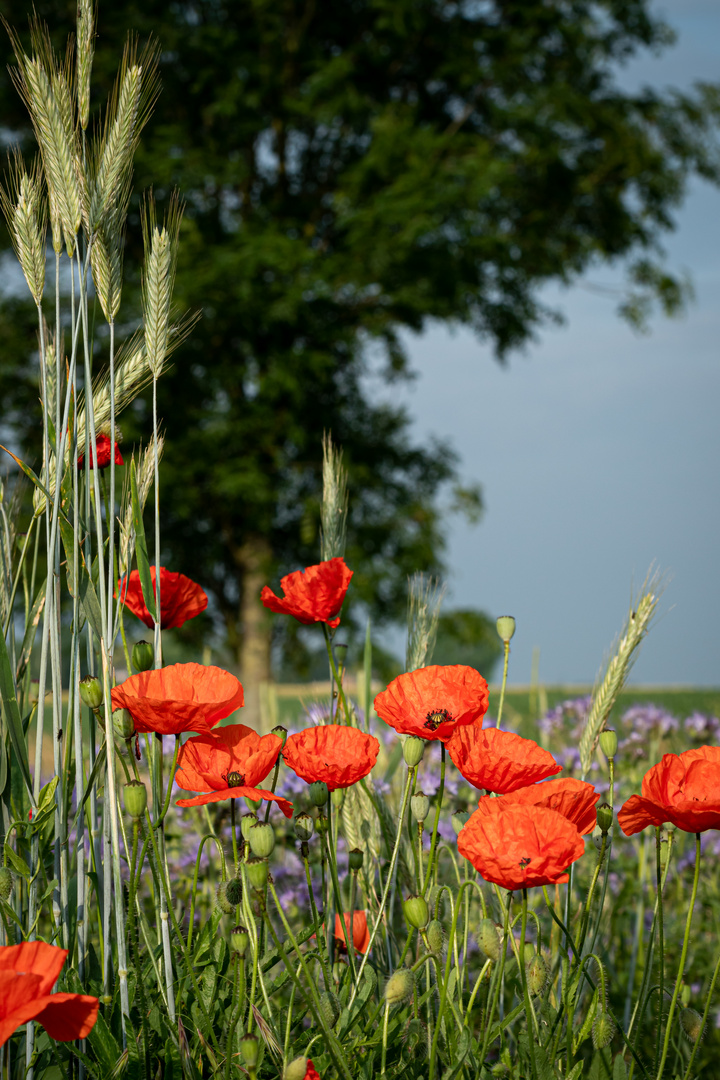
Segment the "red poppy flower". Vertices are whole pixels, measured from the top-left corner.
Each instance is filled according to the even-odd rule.
[[[199,585],[184,575],[161,567],[160,587],[161,599],[161,629],[180,628],[185,622],[195,617],[207,608],[208,599],[206,594]],[[138,570],[132,570],[128,579],[118,580],[121,602],[149,628],[154,628],[154,621],[145,604]],[[150,568],[154,594],[155,592],[156,568],[153,564]]]
[[[295,773],[308,783],[321,781],[326,783],[330,791],[351,786],[370,773],[375,764],[379,750],[379,743],[376,738],[352,727],[334,724],[309,728],[288,737],[283,750],[284,761]]]
[[[287,818],[292,815],[292,803],[256,786],[267,776],[275,764],[282,746],[282,738],[272,733],[261,737],[252,729],[239,723],[215,729],[211,734],[193,737],[187,740],[180,749],[175,780],[179,787],[189,791],[205,792],[192,798],[178,800],[177,805],[182,807],[208,804],[232,798],[248,798],[254,801],[276,801]]]
[[[242,706],[244,702],[243,687],[235,676],[217,667],[190,663],[184,663],[138,673],[130,677],[111,691],[112,709],[126,708],[132,715],[137,732],[156,732],[160,734],[179,734],[186,731],[209,732],[215,724]]]
[[[584,854],[585,844],[577,828],[560,813],[542,806],[509,803],[502,799],[490,799],[484,809],[475,811],[458,835],[458,850],[487,881],[495,883],[509,891],[568,881],[567,867]]]
[[[85,1037],[92,1029],[97,1018],[99,1003],[96,997],[70,993],[50,993],[67,956],[68,951],[39,941],[10,946],[0,947],[0,1045],[4,1044],[17,1028],[30,1020],[35,1020],[43,1026],[51,1038],[57,1041],[69,1041]]]
[[[417,736],[427,740],[447,742],[456,728],[480,722],[488,709],[488,686],[486,681],[474,668],[464,665],[430,666],[400,675],[395,679],[375,698],[374,707],[381,719],[400,733]]]
[[[110,465],[111,457],[111,442],[108,434],[98,434],[96,437],[96,443],[98,468],[103,469]],[[114,460],[116,465],[123,465],[124,463],[118,444],[115,442]],[[90,442],[89,455],[90,453],[90,469],[94,468],[94,459],[92,445]],[[84,466],[84,454],[80,454],[77,461],[78,467]]]
[[[560,771],[561,767],[550,754],[533,741],[499,729],[471,726],[457,729],[447,743],[448,753],[464,778],[477,788],[502,794],[536,783]]]
[[[478,807],[481,811],[487,808],[490,803],[517,804],[544,806],[561,814],[576,826],[581,835],[592,832],[596,824],[596,805],[600,798],[600,794],[591,784],[572,778],[557,778],[517,789],[498,798],[483,795],[479,801]]]
[[[307,1059],[307,1065],[304,1080],[322,1080],[319,1074],[314,1067],[311,1059]]]
[[[349,569],[342,558],[338,557],[283,576],[280,583],[284,596],[280,599],[267,585],[262,589],[261,598],[263,605],[273,612],[291,615],[304,625],[322,621],[334,629],[340,622],[339,613],[346,595],[353,572]]]
[[[677,755],[668,753],[644,775],[642,782],[642,795],[633,794],[618,813],[618,822],[626,835],[633,835],[649,825],[659,826],[669,821],[683,831],[697,833],[712,829],[720,829],[720,746],[703,746]]]
[[[366,912],[357,910],[353,912],[352,923],[352,938],[355,951],[365,955],[370,943],[370,934],[367,924]],[[336,943],[336,948],[341,952],[346,952],[347,948],[339,914],[336,914],[334,936]],[[351,912],[343,912],[343,918],[346,925],[349,938],[351,927]]]

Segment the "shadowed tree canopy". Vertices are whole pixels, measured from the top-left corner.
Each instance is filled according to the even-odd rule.
[[[99,5],[94,106],[101,104],[128,30],[160,39],[163,90],[137,156],[136,187],[153,186],[161,209],[175,186],[186,202],[177,283],[178,302],[204,316],[158,388],[167,441],[161,483],[166,561],[209,587],[247,679],[263,674],[269,659],[265,617],[256,600],[262,584],[317,558],[321,438],[326,428],[344,449],[351,490],[348,562],[356,569],[348,615],[363,602],[381,619],[397,618],[404,608],[407,572],[439,568],[453,506],[478,511],[478,493],[457,488],[456,458],[446,445],[413,446],[406,414],[371,393],[368,372],[391,381],[409,375],[402,331],[420,332],[431,319],[469,325],[503,357],[552,316],[537,299],[540,286],[553,279],[567,282],[601,261],[626,259],[631,275],[624,313],[637,320],[653,298],[672,311],[682,300],[682,284],[663,269],[657,245],[692,173],[717,181],[718,89],[699,85],[693,93],[621,90],[617,68],[637,51],[670,45],[672,36],[645,0],[350,0],[340,4],[317,0],[118,0]],[[6,301],[0,314],[3,417],[27,441],[33,436],[24,406],[36,377],[26,361],[34,326],[16,301]],[[1,76],[0,95],[4,127],[29,147],[28,124],[8,76]],[[139,288],[140,229],[136,210],[127,235],[125,312]],[[36,7],[60,42],[74,19],[74,3],[39,0]],[[123,422],[126,439],[148,434],[148,408],[141,400]],[[19,4],[1,0],[0,10],[17,25]]]

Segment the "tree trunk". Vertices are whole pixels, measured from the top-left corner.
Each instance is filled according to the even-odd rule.
[[[238,659],[240,671],[240,678],[244,688],[245,706],[241,715],[242,722],[260,732],[262,721],[260,699],[260,685],[270,679],[270,659],[271,627],[267,612],[261,604],[260,595],[263,585],[268,584],[268,575],[271,562],[271,551],[268,542],[263,537],[251,537],[236,553],[236,559],[241,569],[241,594],[239,615],[240,631],[238,646]]]

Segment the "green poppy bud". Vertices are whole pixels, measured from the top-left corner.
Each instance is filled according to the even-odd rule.
[[[423,758],[425,750],[426,744],[425,740],[416,736],[408,736],[403,743],[403,757],[408,767],[415,767],[419,765]]]
[[[253,1070],[257,1065],[259,1056],[259,1045],[257,1036],[245,1033],[240,1040],[240,1045],[241,1055],[245,1064]]]
[[[345,790],[342,788],[334,789],[331,794],[332,805],[338,810],[342,808],[345,798]]]
[[[317,807],[322,807],[327,803],[328,797],[328,788],[326,782],[315,782],[310,785],[310,798],[312,803]]]
[[[154,661],[154,649],[152,644],[142,639],[133,646],[131,657],[131,662],[133,669],[137,672],[141,672],[149,670],[153,667]]]
[[[306,842],[310,840],[314,831],[314,824],[312,816],[304,811],[295,816],[294,821],[294,830],[297,839],[301,841]]]
[[[456,810],[453,814],[451,819],[456,835],[458,835],[471,816],[468,811]]]
[[[263,890],[267,882],[268,872],[269,869],[267,859],[255,858],[250,858],[246,864],[247,872],[250,883],[253,888],[259,891]]]
[[[356,872],[363,868],[364,856],[364,852],[358,848],[354,848],[349,851],[348,858],[348,866],[351,871]]]
[[[320,999],[320,1008],[324,1019],[328,1027],[333,1028],[338,1019],[340,1014],[340,1007],[338,999],[335,994],[326,991],[321,994]]]
[[[234,913],[235,907],[229,901],[227,897],[227,882],[220,881],[216,888],[216,900],[219,910],[226,915],[230,915]]]
[[[424,929],[429,920],[429,911],[428,904],[423,896],[415,895],[411,895],[404,901],[403,906],[405,917],[408,925],[417,929]]]
[[[600,733],[599,742],[601,749],[607,758],[614,758],[617,752],[618,744],[617,733],[612,729],[605,729]]]
[[[135,726],[134,721],[129,711],[124,708],[113,710],[112,716],[114,732],[120,738],[127,740],[131,739],[135,731]]]
[[[103,702],[103,690],[100,681],[96,676],[89,675],[79,682],[79,691],[82,702],[90,709],[95,710],[99,708]]]
[[[147,791],[145,785],[142,781],[132,780],[124,785],[124,803],[126,811],[134,820],[138,820],[142,818],[145,812],[147,805]]]
[[[249,797],[245,797],[245,802],[248,808],[249,812],[257,814],[262,804],[262,800],[253,800]],[[241,784],[236,786],[242,786]]]
[[[410,802],[412,815],[417,822],[422,822],[427,818],[430,811],[430,801],[428,796],[420,791],[412,796]]]
[[[437,953],[441,953],[444,945],[444,933],[442,925],[440,921],[436,919],[432,919],[428,924],[426,932],[427,941],[432,952]]]
[[[514,617],[510,616],[502,616],[497,618],[496,623],[496,629],[499,636],[505,644],[509,643],[514,634],[516,625]]]
[[[683,983],[681,987],[680,994],[680,1001],[682,1006],[688,1006],[690,1001],[691,993],[691,988],[687,983]]]
[[[308,1063],[308,1058],[304,1056],[295,1059],[289,1063],[285,1068],[282,1075],[282,1080],[305,1080]]]
[[[613,823],[613,809],[606,801],[598,805],[596,813],[597,815],[597,823],[603,836],[607,835],[611,828]]]
[[[536,952],[526,965],[526,976],[529,990],[531,994],[536,995],[541,994],[546,984],[548,975],[547,965],[544,958],[541,954]]]
[[[288,735],[288,731],[283,725],[277,725],[272,728],[271,734],[278,736],[282,741],[281,749],[283,748],[287,739]]]
[[[680,1013],[680,1022],[684,1033],[690,1042],[696,1043],[703,1033],[703,1023],[702,1018],[697,1011],[688,1007],[684,1007]]]
[[[404,1002],[412,995],[415,983],[413,971],[405,967],[400,967],[389,978],[385,987],[384,998],[386,1002],[392,1006]]]
[[[604,1049],[611,1042],[616,1030],[614,1022],[608,1013],[603,1010],[598,1012],[592,1026],[592,1039],[593,1045],[596,1050]]]
[[[249,841],[249,830],[257,823],[258,819],[257,815],[253,813],[247,813],[240,818],[240,827],[242,836],[245,841]]]
[[[242,926],[235,926],[231,933],[231,947],[240,957],[244,957],[246,953],[249,943],[249,935],[247,929]]]
[[[257,821],[249,830],[248,838],[252,854],[259,858],[266,859],[271,855],[275,845],[275,834],[274,827],[268,822],[263,822]]]
[[[501,940],[499,928],[493,920],[488,917],[481,919],[478,927],[477,938],[477,942],[480,949],[488,959],[494,962],[499,961],[501,946]]]
[[[228,880],[226,884],[226,897],[229,903],[235,907],[242,903],[242,879],[235,877]]]
[[[6,867],[0,867],[0,897],[5,900],[8,900],[13,888],[13,877],[11,871]]]

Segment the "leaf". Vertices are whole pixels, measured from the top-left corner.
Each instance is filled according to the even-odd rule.
[[[573,1053],[576,1054],[581,1044],[589,1037],[597,1010],[599,994],[598,988],[596,988],[586,1014],[582,1023],[573,1042]]]
[[[8,844],[5,848],[5,855],[15,871],[29,882],[32,878],[32,874],[30,868],[21,856],[16,853],[12,847]]]
[[[556,1074],[544,1048],[539,1043],[535,1043],[533,1048],[536,1070],[537,1080],[556,1080]],[[528,1063],[528,1074],[531,1075],[529,1065],[531,1060],[530,1053],[530,1044],[527,1032],[522,1032],[518,1037],[518,1043],[523,1053],[525,1061]]]
[[[53,805],[56,789],[59,781],[59,777],[55,776],[41,789],[37,804],[39,809],[44,809],[49,805]]]
[[[86,785],[84,793],[72,824],[68,831],[69,836],[73,833],[77,822],[78,816],[83,810],[85,804],[90,796],[94,785],[106,764],[107,757],[105,753],[105,740],[96,755],[95,761]]]
[[[32,782],[26,746],[9,656],[4,636],[0,632],[0,691],[10,738],[28,794],[33,802]]]
[[[588,1073],[588,1080],[612,1080],[613,1076],[613,1069],[609,1049],[605,1048],[596,1052],[592,1060],[590,1069]]]
[[[622,1051],[615,1056],[613,1067],[613,1080],[627,1080],[627,1068]]]
[[[16,683],[21,681],[31,654],[35,636],[39,622],[44,606],[46,594],[44,584],[39,588],[35,599],[28,615],[21,649],[16,669]]]
[[[464,1027],[458,1039],[453,1056],[453,1063],[450,1068],[443,1073],[442,1080],[453,1080],[459,1073],[470,1048],[471,1038],[469,1030]]]
[[[142,512],[138,494],[135,463],[133,458],[130,467],[130,477],[133,520],[136,536],[136,558],[143,596],[148,611],[153,619],[157,621],[155,597],[150,570]]]
[[[572,1069],[565,1080],[581,1080],[581,1076],[583,1067],[583,1062],[578,1062]]]

